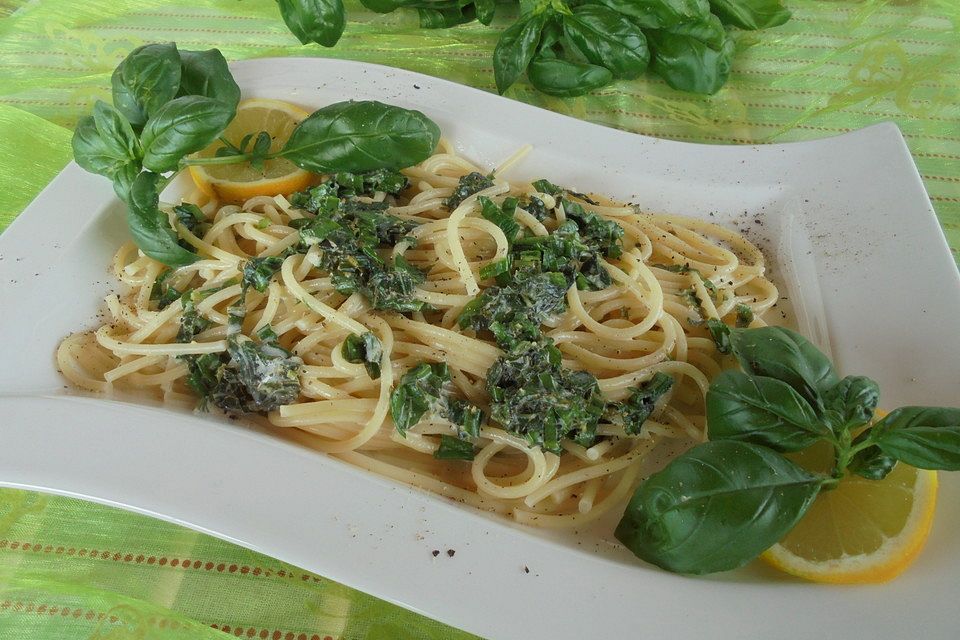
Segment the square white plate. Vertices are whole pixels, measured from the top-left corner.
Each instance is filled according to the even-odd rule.
[[[595,531],[549,537],[369,474],[260,430],[212,418],[71,393],[55,370],[53,352],[67,333],[94,326],[101,297],[115,286],[106,266],[125,235],[122,210],[107,181],[70,164],[0,238],[0,467],[0,484],[79,496],[178,522],[274,556],[469,631],[495,638],[662,637],[666,638],[827,637],[842,633],[844,638],[956,637],[960,572],[960,478],[944,473],[936,525],[926,550],[911,571],[889,585],[847,588],[818,586],[783,578],[759,566],[709,579],[682,578],[645,565]],[[768,252],[803,332],[831,351],[842,374],[868,374],[881,384],[883,406],[957,404],[960,388],[960,277],[908,151],[895,125],[883,124],[832,139],[773,146],[705,146],[652,139],[586,123],[431,77],[353,61],[289,59],[239,62],[232,67],[245,96],[273,97],[316,107],[346,99],[375,99],[422,110],[436,120],[465,156],[491,167],[524,142],[536,146],[517,172],[629,200],[649,209],[703,216],[747,230]]]

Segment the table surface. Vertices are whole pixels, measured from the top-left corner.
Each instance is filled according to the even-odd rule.
[[[224,633],[239,637],[296,640],[335,638],[467,638],[462,632],[266,556],[169,523],[78,500],[0,488],[0,640],[11,638],[224,638]],[[508,92],[508,97],[606,125],[664,138],[722,144],[801,140],[834,135],[887,119],[901,126],[955,257],[960,258],[960,4],[953,0],[785,0],[795,15],[786,25],[760,33],[737,33],[737,54],[729,84],[714,97],[676,93],[654,76],[613,84],[583,98],[557,99],[538,94],[523,82]],[[175,40],[183,48],[220,48],[229,60],[269,56],[327,56],[369,61],[413,70],[494,91],[490,52],[509,15],[502,16],[490,27],[474,24],[447,30],[421,31],[412,11],[379,16],[348,0],[349,23],[337,48],[301,47],[283,26],[272,0],[89,0],[85,2],[0,0],[0,230],[4,229],[69,160],[71,127],[99,99],[109,99],[109,73],[130,49],[146,42]]]

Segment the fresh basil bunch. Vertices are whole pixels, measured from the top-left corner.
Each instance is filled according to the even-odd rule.
[[[730,73],[734,44],[727,27],[755,30],[777,26],[787,21],[791,15],[778,0],[519,0],[520,17],[503,32],[492,55],[497,89],[501,94],[525,73],[534,87],[547,94],[566,97],[582,95],[618,79],[635,79],[649,67],[674,89],[712,95],[724,85]],[[495,14],[495,0],[360,0],[366,8],[383,14],[402,8],[417,9],[422,28],[446,28],[476,20],[489,26]],[[332,47],[343,32],[344,14],[341,0],[278,0],[281,14],[292,32],[304,43],[313,42]]]
[[[697,445],[639,485],[616,530],[616,537],[640,558],[676,573],[702,574],[738,568],[783,538],[799,521],[820,491],[832,489],[850,472],[870,479],[883,479],[898,461],[924,469],[960,470],[960,408],[902,407],[871,425],[880,394],[876,382],[861,376],[839,378],[828,358],[799,334],[783,328],[732,329],[714,319],[708,322],[721,351],[734,354],[743,371],[726,370],[711,384],[706,400],[709,442]],[[806,449],[821,440],[831,444],[836,458],[831,475],[814,473],[799,467],[781,454]]]
[[[263,131],[235,146],[221,136],[235,116],[241,93],[220,51],[181,51],[174,43],[152,44],[135,49],[118,66],[111,77],[113,106],[98,100],[91,115],[80,119],[71,142],[76,162],[86,170],[112,179],[116,194],[128,204],[127,222],[134,240],[144,254],[173,268],[194,262],[199,256],[179,240],[167,214],[159,209],[159,195],[176,174],[189,165],[251,163],[262,166],[263,160],[284,157],[303,169],[317,173],[362,172],[380,169],[397,169],[414,165],[431,154],[439,141],[439,127],[422,113],[372,101],[350,101],[333,104],[316,111],[296,127],[282,149],[269,153],[269,137]],[[215,158],[188,157],[219,139],[225,144]]]

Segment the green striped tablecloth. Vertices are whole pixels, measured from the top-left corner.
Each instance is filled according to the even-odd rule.
[[[144,639],[237,637],[306,640],[329,638],[454,638],[468,635],[281,562],[177,526],[82,501],[0,489],[0,639],[65,638]],[[739,143],[800,140],[834,135],[887,119],[898,123],[914,156],[955,256],[960,255],[960,6],[959,0],[786,0],[795,17],[785,26],[759,33],[740,33],[732,80],[718,95],[706,98],[676,93],[654,78],[618,83],[584,98],[560,100],[539,95],[521,82],[508,96],[602,124],[656,136],[709,143]],[[343,41],[334,50],[300,46],[282,25],[273,0],[88,0],[84,2],[0,0],[0,229],[4,228],[69,159],[70,127],[97,99],[109,97],[109,73],[129,49],[146,42],[175,40],[185,48],[219,47],[229,59],[293,55],[333,56],[403,67],[493,91],[490,51],[504,22],[422,32],[410,14],[376,15],[348,2],[350,20]]]

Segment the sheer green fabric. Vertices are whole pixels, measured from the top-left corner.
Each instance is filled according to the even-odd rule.
[[[223,632],[239,637],[293,640],[336,638],[453,640],[472,637],[403,609],[266,556],[172,524],[85,501],[0,488],[0,639],[200,640],[224,637]],[[296,526],[296,515],[292,513],[290,526]],[[322,530],[303,534],[323,536]]]
[[[171,639],[233,636],[293,640],[332,638],[468,638],[448,627],[265,556],[167,523],[78,500],[0,489],[0,638],[50,638]],[[787,25],[762,32],[738,34],[734,71],[728,85],[714,97],[679,94],[654,77],[616,83],[583,98],[557,99],[538,94],[522,81],[507,96],[598,123],[655,136],[708,143],[739,143],[799,140],[834,135],[883,120],[895,120],[903,130],[955,256],[960,256],[960,4],[956,0],[785,0],[795,16]],[[491,50],[512,9],[504,5],[492,28],[476,24],[445,30],[421,31],[412,12],[376,15],[349,1],[350,24],[336,49],[300,46],[283,25],[273,0],[34,0],[0,0],[0,227],[1,231],[70,159],[70,129],[98,98],[109,97],[109,73],[130,49],[145,42],[174,40],[187,49],[219,47],[229,59],[271,56],[332,56],[403,67],[493,91]]]

